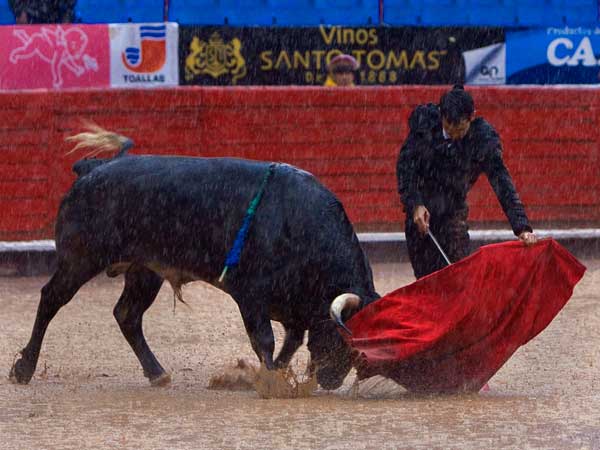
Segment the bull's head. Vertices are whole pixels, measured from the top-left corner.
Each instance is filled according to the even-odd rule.
[[[315,369],[318,383],[325,389],[331,390],[339,388],[352,367],[352,350],[339,332],[338,325],[347,331],[340,331],[350,333],[343,323],[343,318],[360,306],[360,298],[354,294],[342,294],[333,301],[330,307],[330,314],[334,321],[323,323],[317,331],[313,330],[310,334],[308,344],[311,355],[311,361]]]

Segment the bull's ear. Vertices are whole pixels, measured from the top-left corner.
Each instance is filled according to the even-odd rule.
[[[345,326],[343,319],[345,313],[359,308],[361,302],[360,297],[355,294],[349,293],[344,293],[335,298],[330,307],[330,316],[336,323],[339,326],[351,335],[351,331]]]

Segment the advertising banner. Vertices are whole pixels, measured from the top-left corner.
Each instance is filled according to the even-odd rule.
[[[507,56],[507,84],[595,84],[600,83],[600,61],[597,55],[600,53],[600,28],[587,28],[583,27],[569,28],[552,28],[511,32],[507,32],[506,38]]]
[[[505,43],[498,43],[487,46],[463,52],[463,57],[465,65],[465,84],[480,85],[490,85],[505,84],[506,80],[506,48]]]
[[[178,23],[151,23],[149,24],[113,24],[109,25],[111,61],[110,79],[112,87],[142,87],[171,86],[179,84],[178,48]]]
[[[427,84],[450,84],[455,83],[492,84],[504,83],[504,31],[500,28],[469,28],[367,27],[361,28],[330,26],[299,28],[269,27],[183,27],[179,29],[180,84],[214,85],[321,85],[326,80],[326,66],[334,56],[344,53],[353,55],[360,64],[356,79],[358,85]]]
[[[0,48],[0,89],[36,89],[40,88],[53,89],[93,87],[108,87],[110,79],[110,57],[108,41],[108,25],[70,25],[33,25],[0,27],[0,40],[3,44]]]

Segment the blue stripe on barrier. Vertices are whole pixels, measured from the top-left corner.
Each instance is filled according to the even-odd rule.
[[[142,32],[141,34],[141,38],[147,38],[145,37],[156,38],[165,38],[166,34],[167,33],[156,33]]]

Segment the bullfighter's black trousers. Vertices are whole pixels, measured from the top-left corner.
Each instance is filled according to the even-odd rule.
[[[432,215],[430,219],[430,229],[433,234],[452,263],[456,262],[470,254],[470,241],[468,231],[467,217],[468,209],[462,209],[442,217],[436,217]],[[447,263],[431,238],[428,234],[422,235],[413,222],[412,217],[406,217],[405,232],[410,261],[416,278],[421,278],[446,266]]]

